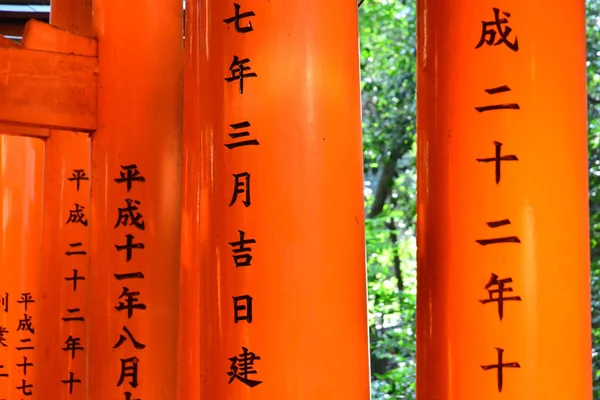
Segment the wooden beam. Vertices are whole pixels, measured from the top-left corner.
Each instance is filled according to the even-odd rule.
[[[3,134],[32,137],[43,138],[49,137],[50,133],[50,129],[34,126],[29,126],[11,123],[4,122],[0,121],[0,132]]]
[[[97,57],[97,41],[88,37],[77,35],[69,31],[35,20],[31,20],[26,23],[24,37],[22,43],[23,48],[34,50],[40,50],[93,57]]]
[[[0,48],[0,121],[59,129],[90,132],[96,129],[97,80],[96,75],[97,59],[92,57],[55,53],[17,48]]]

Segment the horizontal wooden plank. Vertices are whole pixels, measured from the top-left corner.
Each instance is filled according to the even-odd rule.
[[[96,129],[97,119],[97,81],[96,76],[97,58],[16,48],[0,48],[0,121],[50,128],[88,132]]]
[[[5,134],[10,135],[32,137],[45,138],[49,137],[50,133],[50,129],[46,128],[16,124],[8,123],[0,121],[0,134]]]
[[[39,50],[93,57],[97,57],[97,41],[94,39],[78,35],[63,29],[35,20],[29,20],[26,25],[21,47],[32,50]]]

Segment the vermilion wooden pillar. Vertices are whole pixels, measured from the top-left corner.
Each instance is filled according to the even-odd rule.
[[[44,218],[42,267],[37,278],[39,282],[40,312],[38,330],[43,340],[39,344],[37,376],[41,379],[41,386],[38,391],[41,399],[85,399],[88,380],[87,369],[88,330],[89,310],[88,297],[90,281],[89,273],[90,229],[89,195],[90,185],[90,162],[89,139],[87,135],[63,131],[52,131],[50,136],[45,142],[44,194],[43,199]]]
[[[94,36],[92,21],[92,0],[51,0],[51,8],[50,23],[55,26],[57,26],[80,35],[90,37]]]
[[[544,3],[511,0],[495,1],[467,1],[419,0],[418,7],[419,20],[418,53],[418,264],[417,395],[419,400],[467,400],[592,399],[591,378],[586,96],[585,2],[552,0]],[[560,35],[548,35],[548,21],[560,21]]]
[[[200,255],[203,250],[200,240],[202,226],[206,213],[201,213],[199,191],[201,184],[200,168],[204,160],[200,158],[199,107],[200,98],[199,75],[199,51],[201,38],[199,30],[199,0],[186,0],[184,72],[184,101],[182,163],[182,222],[179,333],[179,399],[200,400],[200,311]]]
[[[86,400],[88,382],[90,378],[87,374],[87,362],[89,310],[92,305],[88,303],[90,279],[89,272],[90,228],[90,139],[87,133],[53,130],[45,141],[43,210],[44,208],[43,253],[42,266],[38,278],[40,282],[40,312],[38,330],[44,339],[39,345],[39,356],[37,375],[42,383],[38,391],[38,398],[52,400]],[[65,0],[52,0],[50,19],[51,24],[79,35],[91,35],[91,1]],[[46,42],[56,47],[65,46],[71,43],[52,42],[55,36],[46,35]],[[26,37],[25,42],[26,46],[32,38]]]
[[[293,0],[285,2],[201,0],[200,17],[200,86],[206,95],[200,97],[200,120],[202,175],[200,190],[202,227],[200,238],[201,399],[274,399],[298,400],[315,399],[369,399],[369,386],[361,130],[358,48],[356,1],[334,0],[323,2]]]
[[[44,301],[39,289],[39,277],[41,264],[43,176],[44,144],[41,139],[35,138],[0,135],[0,211],[0,273],[1,277],[0,286],[0,399],[19,399],[39,395],[44,382],[39,378],[38,363],[42,361],[42,355],[39,349],[48,338],[39,334],[40,303]]]
[[[92,175],[94,179],[91,201],[92,244],[91,249],[91,310],[89,354],[89,400],[122,399],[165,400],[178,398],[177,380],[179,284],[180,260],[182,92],[183,47],[182,38],[182,2],[178,0],[161,0],[143,3],[114,0],[96,0],[94,4],[94,29],[98,39],[99,52],[98,79],[98,129],[92,134]]]

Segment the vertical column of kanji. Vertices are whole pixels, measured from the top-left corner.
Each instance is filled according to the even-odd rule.
[[[591,399],[587,163],[586,93],[584,2],[546,2],[541,8],[536,4],[514,0],[451,3],[439,0],[420,0],[419,7],[420,22],[418,72],[419,181],[418,206],[419,267],[417,394],[420,399]],[[561,35],[547,35],[547,22],[561,20]]]
[[[89,348],[89,399],[161,400],[177,398],[178,300],[180,257],[181,179],[180,175],[182,118],[182,2],[177,0],[160,0],[141,4],[116,0],[96,0],[94,4],[94,24],[99,43],[99,90],[98,129],[92,136],[92,174],[94,181],[91,201],[92,235],[90,280],[91,310]],[[132,24],[130,15],[135,15],[143,24]]]
[[[0,215],[0,273],[2,277],[0,281],[0,399],[7,400],[26,398],[31,399],[39,398],[37,388],[45,383],[36,378],[35,369],[39,360],[36,356],[36,329],[39,299],[38,282],[41,259],[42,217],[42,201],[44,142],[39,139],[0,135],[0,207],[3,211]]]
[[[348,1],[309,2],[297,0],[281,3],[264,0],[226,1],[202,0],[200,30],[207,40],[201,42],[200,87],[211,95],[200,99],[202,153],[210,162],[202,171],[201,209],[214,219],[203,219],[201,274],[201,399],[303,399],[312,398],[369,399],[368,342],[367,338],[361,128],[356,3]]]
[[[39,361],[40,369],[35,373],[44,384],[40,389],[40,396],[45,399],[85,399],[85,380],[87,363],[85,354],[87,325],[85,319],[87,304],[88,284],[89,216],[90,162],[89,140],[88,135],[62,131],[53,131],[46,141],[44,194],[43,267],[40,273],[40,296],[43,300],[38,306],[40,312],[38,330],[45,340],[39,344],[38,353],[45,356]]]

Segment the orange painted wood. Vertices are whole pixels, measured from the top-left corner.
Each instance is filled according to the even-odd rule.
[[[78,55],[92,57],[97,57],[97,40],[76,34],[57,26],[50,25],[36,20],[29,20],[25,27],[25,31],[22,42],[22,47],[31,50],[40,50],[52,52]],[[54,4],[52,9],[54,10]]]
[[[88,134],[54,130],[45,141],[43,211],[43,253],[42,268],[39,275],[39,287],[41,299],[38,305],[40,312],[38,329],[40,333],[39,355],[37,375],[41,383],[38,393],[41,399],[68,400],[86,400],[87,386],[90,378],[87,373],[87,351],[90,341],[88,337],[89,309],[95,305],[88,303],[89,288],[92,283],[89,275],[90,231],[91,210],[89,202],[91,182],[90,165],[90,140]]]
[[[183,94],[182,2],[178,0],[158,0],[143,3],[118,0],[98,0],[94,2],[94,28],[98,37],[99,55],[98,129],[92,134],[92,176],[94,180],[91,201],[92,217],[91,278],[91,304],[99,305],[91,309],[89,355],[89,400],[122,399],[165,400],[178,398],[178,325],[181,236],[181,157]],[[131,17],[134,13],[142,23],[132,23]]]
[[[418,7],[418,181],[417,397],[421,400],[469,400],[592,399],[587,136],[585,2],[552,0],[539,4],[526,1],[471,1],[419,0]],[[547,23],[560,20],[561,36],[548,35]]]
[[[96,128],[96,120],[97,89],[96,72],[97,62],[95,58],[15,48],[0,47],[0,121],[12,122],[73,130],[91,131]]]
[[[205,96],[200,96],[201,174],[200,192],[202,229],[197,245],[200,250],[201,399],[288,400],[329,399],[369,399],[370,378],[368,353],[362,148],[357,13],[356,3],[343,0],[316,1],[292,0],[284,2],[251,0],[243,2],[237,12],[233,2],[217,0],[201,0],[200,17],[200,86]],[[251,363],[248,376],[244,373],[247,361]],[[239,72],[244,70],[243,88]],[[236,22],[236,15],[247,15]]]
[[[40,304],[39,330],[43,339],[40,344],[40,352],[43,356],[39,363],[38,378],[44,383],[40,388],[38,398],[50,400],[86,400],[89,381],[87,355],[90,341],[88,327],[91,307],[98,306],[89,302],[89,288],[92,283],[89,275],[90,235],[90,195],[91,181],[90,136],[85,133],[53,130],[45,142],[45,157],[43,251],[43,266],[40,276],[40,291],[44,300]],[[77,0],[65,1],[52,1],[51,19],[57,27],[33,20],[26,25],[23,47],[30,49],[88,56],[93,57],[97,56],[97,44],[95,40],[64,30],[63,23],[74,29],[71,23],[77,19],[74,6],[88,4],[88,12],[91,18],[91,3]],[[71,13],[72,19],[63,18]],[[90,20],[87,28],[92,29]]]
[[[1,35],[0,36],[0,47],[18,47],[19,45],[19,44],[10,39],[7,38]]]
[[[200,241],[205,214],[201,209],[200,190],[202,184],[200,171],[207,161],[200,158],[201,146],[207,144],[201,142],[199,111],[200,98],[204,93],[199,86],[199,52],[201,37],[199,29],[199,0],[187,0],[186,5],[185,34],[184,73],[183,133],[182,156],[182,220],[181,243],[181,259],[179,321],[179,358],[178,369],[179,399],[200,400],[200,375],[200,279],[200,254],[204,247]]]
[[[92,21],[92,0],[52,0],[51,6],[50,23],[68,31],[84,36],[93,37],[94,35]]]
[[[31,126],[19,124],[9,123],[0,121],[0,131],[7,135],[25,136],[32,137],[45,138],[49,137],[50,133],[50,129],[37,126]]]
[[[40,304],[44,301],[43,296],[39,289],[43,255],[42,250],[42,227],[44,144],[41,139],[4,135],[0,134],[0,227],[0,276],[0,343],[0,374],[8,374],[8,376],[0,376],[0,398],[7,399],[36,398],[41,387],[45,382],[39,379],[38,369],[43,356],[39,350],[45,338],[38,330],[41,314]]]

